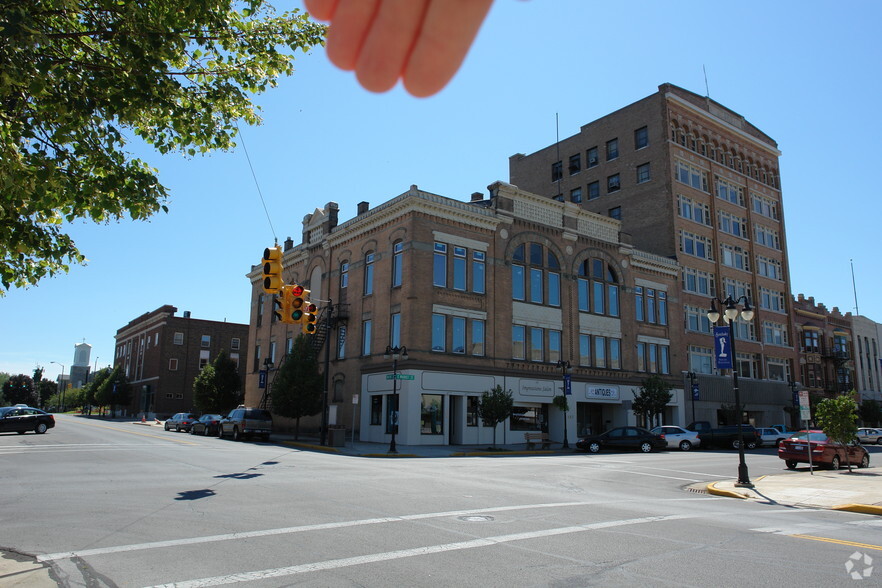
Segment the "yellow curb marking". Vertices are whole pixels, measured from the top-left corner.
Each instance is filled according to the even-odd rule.
[[[791,537],[832,543],[867,549],[882,551],[882,546],[835,539],[815,536],[798,534],[793,534]]]

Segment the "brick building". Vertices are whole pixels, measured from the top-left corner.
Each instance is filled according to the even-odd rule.
[[[880,343],[879,324],[862,315],[852,315],[852,333],[854,338],[855,364],[855,388],[862,400],[874,400],[882,403],[882,364],[880,364]]]
[[[830,310],[823,304],[816,303],[813,297],[806,297],[800,293],[793,301],[794,317],[798,340],[800,373],[803,386],[815,395],[829,397],[852,390],[855,386],[854,339],[851,328],[852,318],[851,313],[842,314],[837,306]]]
[[[165,305],[155,310],[141,315],[117,331],[113,366],[122,368],[133,389],[132,401],[127,411],[134,415],[143,414],[148,418],[165,418],[178,412],[193,411],[192,384],[202,367],[213,361],[221,351],[225,351],[229,357],[238,363],[248,343],[248,325],[191,318],[190,313],[185,312],[183,317],[176,317],[177,307]]]
[[[522,189],[621,220],[623,230],[638,249],[677,260],[681,267],[679,304],[670,313],[684,327],[683,350],[687,356],[686,369],[697,374],[701,388],[714,392],[709,396],[702,394],[699,410],[707,420],[720,420],[721,413],[713,414],[726,399],[725,382],[714,365],[712,329],[705,315],[713,299],[746,297],[756,310],[753,321],[735,320],[737,370],[749,419],[759,424],[779,421],[792,396],[788,385],[798,365],[789,306],[791,299],[777,143],[737,113],[712,100],[670,84],[662,84],[658,92],[581,127],[579,133],[529,155],[517,154],[510,158],[510,182]]]
[[[355,217],[338,225],[336,202],[304,218],[302,242],[295,246],[290,239],[284,245],[283,280],[310,288],[312,301],[326,307],[331,298],[340,320],[330,333],[329,382],[329,423],[354,428],[361,441],[389,442],[396,401],[399,415],[398,442],[408,445],[492,443],[494,431],[477,417],[480,394],[498,385],[513,392],[516,414],[497,430],[498,442],[523,442],[525,432],[546,430],[553,441],[574,440],[580,432],[636,422],[630,405],[644,378],[656,372],[676,387],[664,420],[683,424],[685,409],[680,374],[685,366],[681,327],[668,310],[681,304],[678,292],[679,268],[675,261],[635,249],[618,220],[595,214],[571,202],[556,202],[499,182],[489,186],[489,199],[477,192],[467,203],[412,188],[373,209],[361,202]],[[261,388],[261,371],[268,358],[276,368],[301,328],[279,322],[272,315],[272,297],[263,293],[261,266],[255,266],[249,275],[253,289],[249,339],[252,345],[246,380],[246,404],[256,405],[272,394],[272,370],[268,388]],[[571,393],[567,418],[551,402],[562,393],[565,360],[570,362]],[[413,379],[393,380],[393,360],[383,356],[387,346],[406,346],[408,358],[397,361],[397,373]],[[319,428],[317,417],[300,422],[303,430]],[[320,364],[324,365],[325,345],[321,344]]]

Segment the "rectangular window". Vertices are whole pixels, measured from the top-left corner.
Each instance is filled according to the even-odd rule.
[[[749,257],[747,252],[744,248],[723,243],[721,246],[721,263],[726,266],[746,271],[750,271],[749,266]]]
[[[343,324],[338,325],[337,346],[337,359],[346,359],[346,351],[345,347],[346,339],[346,335],[347,327]],[[290,347],[289,350],[290,353]]]
[[[400,347],[401,343],[400,337],[401,323],[401,313],[393,313],[390,318],[390,346],[395,347]]]
[[[261,369],[262,364],[261,363],[262,359],[261,350],[261,346],[259,345],[255,345],[254,360],[253,371],[257,371]]]
[[[201,338],[201,346],[202,348],[206,348],[210,347],[211,341],[211,336],[209,335],[202,335]]]
[[[619,289],[617,285],[613,284],[607,284],[608,306],[608,312],[609,316],[619,316]]]
[[[694,188],[705,192],[709,192],[708,185],[708,173],[701,169],[680,161],[677,161],[675,165],[676,178],[679,182],[690,186]]]
[[[710,226],[710,210],[708,205],[700,203],[682,195],[678,195],[678,212],[679,216],[693,221],[703,225]]]
[[[587,184],[587,199],[591,200],[599,198],[600,194],[599,187],[599,181],[595,181]]]
[[[374,259],[375,257],[373,253],[369,253],[365,255],[364,278],[364,289],[363,291],[364,295],[372,295],[373,291]]]
[[[561,303],[560,298],[560,274],[552,272],[547,272],[548,296],[548,304],[552,306],[559,307]]]
[[[173,343],[176,345],[183,345],[184,341],[184,333],[182,332],[175,332],[174,335]]]
[[[466,248],[454,246],[453,249],[453,287],[455,290],[466,291],[466,267],[467,263],[466,258],[467,251]]]
[[[642,342],[638,342],[635,346],[636,352],[636,371],[641,372],[646,372],[646,344]]]
[[[582,312],[590,312],[589,299],[589,281],[585,279],[580,278],[577,282],[578,309]]]
[[[529,329],[530,333],[530,361],[537,362],[544,362],[544,329],[537,327],[532,327]]]
[[[697,270],[690,268],[683,268],[683,287],[684,291],[710,296],[716,296],[715,276],[706,272]]]
[[[446,348],[446,319],[445,315],[439,314],[432,314],[432,351],[437,352],[444,352]]]
[[[467,396],[466,417],[466,426],[478,426],[479,402],[479,397],[475,396]]]
[[[670,355],[669,346],[661,345],[659,348],[659,356],[660,372],[663,374],[670,374]]]
[[[777,202],[771,199],[752,193],[751,194],[752,210],[756,213],[775,220],[779,220]]]
[[[667,307],[666,292],[662,291],[658,291],[657,294],[658,322],[658,324],[663,325],[668,325],[668,316]]]
[[[480,251],[474,251],[472,255],[472,291],[481,294],[485,293],[485,253]]]
[[[371,355],[371,340],[372,320],[366,320],[362,322],[362,355],[367,356]]]
[[[634,134],[635,146],[635,150],[638,150],[648,146],[648,128],[645,126],[635,130]]]
[[[234,351],[240,349],[240,339],[238,338],[232,338],[231,341],[230,349]]]
[[[348,287],[349,266],[349,262],[343,262],[340,266],[340,289],[344,289]]]
[[[476,356],[483,356],[485,353],[485,321],[475,319],[471,321],[471,355]]]
[[[788,360],[769,357],[767,360],[767,376],[769,380],[772,380],[784,382],[788,381],[790,373],[789,364]]]
[[[687,305],[684,308],[686,328],[689,331],[710,334],[711,332],[711,325],[707,316],[707,310]]]
[[[581,154],[576,154],[569,157],[569,165],[568,170],[570,175],[573,175],[577,173],[581,170]]]
[[[592,281],[593,291],[593,312],[596,314],[605,314],[605,306],[604,285],[602,282]]]
[[[620,188],[620,178],[619,174],[614,174],[607,177],[607,192],[610,193],[618,191]]]
[[[378,426],[382,424],[382,396],[378,395],[371,396],[370,425]]]
[[[639,322],[644,321],[644,311],[643,292],[643,288],[637,285],[634,290],[635,292],[635,319]]]
[[[770,229],[759,224],[755,224],[754,227],[755,242],[759,244],[773,249],[780,250],[780,245],[778,231]]]
[[[439,435],[444,433],[443,422],[443,395],[437,394],[422,394],[421,399],[421,435]]]
[[[788,339],[785,325],[768,321],[763,321],[763,342],[768,344],[779,345],[783,346],[788,344]]]
[[[616,338],[609,338],[609,369],[621,369],[621,340]]]
[[[619,153],[618,152],[618,142],[617,138],[606,142],[606,160],[609,161],[617,158]]]
[[[543,304],[543,270],[535,268],[530,268],[530,302],[538,304]]]
[[[562,179],[563,174],[562,173],[562,163],[563,162],[559,161],[552,164],[551,169],[551,181],[556,182]]]
[[[170,358],[169,361],[169,365],[168,367],[169,371],[177,371],[178,367],[178,359],[174,358]]]
[[[658,348],[657,344],[649,343],[647,347],[647,365],[649,373],[658,373]]]
[[[747,238],[747,223],[745,218],[723,211],[718,211],[718,225],[720,231],[736,236],[736,237]]]
[[[403,244],[400,242],[396,242],[393,246],[392,269],[392,287],[399,287],[402,285],[403,275]]]
[[[525,337],[525,327],[520,325],[512,325],[512,359],[525,359],[526,340]]]
[[[590,366],[592,358],[591,347],[591,336],[587,334],[579,334],[579,365],[586,366]]]
[[[525,300],[525,267],[518,265],[512,265],[512,299],[521,301]]]
[[[680,230],[680,249],[683,253],[703,259],[712,260],[712,243],[709,238],[701,236],[685,231]]]
[[[570,190],[570,201],[574,203],[582,203],[582,191],[581,187]]]
[[[636,169],[636,181],[638,184],[647,182],[651,180],[650,163],[643,163],[645,164],[638,165]]]
[[[783,281],[782,265],[780,261],[762,256],[758,255],[756,259],[758,275],[773,279]]]
[[[452,352],[456,354],[465,354],[466,336],[466,319],[461,317],[452,317]]]
[[[598,149],[595,145],[595,147],[589,148],[586,152],[586,167],[591,168],[597,166],[599,163]]]
[[[713,360],[712,349],[708,348],[690,345],[688,350],[689,362],[689,370],[696,373],[713,374]]]
[[[594,337],[594,367],[603,368],[607,367],[606,362],[606,342],[605,337]]]
[[[732,183],[717,176],[715,176],[717,191],[717,197],[726,201],[740,206],[744,206],[744,191],[742,187]]]
[[[760,308],[781,313],[786,312],[785,305],[784,293],[779,291],[775,291],[764,287],[760,287]]]
[[[562,332],[557,330],[548,330],[548,362],[555,363],[561,360],[562,356]]]
[[[433,273],[433,285],[439,287],[447,287],[447,245],[442,243],[434,243],[434,250]]]
[[[612,218],[617,220],[621,220],[622,216],[621,206],[617,206],[619,207],[615,207],[608,210],[608,216]]]

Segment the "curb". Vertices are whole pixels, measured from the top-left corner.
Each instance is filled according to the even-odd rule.
[[[724,490],[716,488],[715,486],[718,482],[712,482],[707,485],[707,489],[708,493],[713,495],[727,497],[743,499],[749,498],[749,495],[732,491]]]
[[[882,516],[882,506],[859,504],[850,504],[837,505],[830,508],[833,510],[845,511]]]

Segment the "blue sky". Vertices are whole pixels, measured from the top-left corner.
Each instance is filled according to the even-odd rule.
[[[0,300],[0,324],[5,335],[0,350],[0,371],[29,374],[40,364],[51,379],[72,364],[74,345],[85,340],[99,368],[112,363],[115,332],[136,317],[168,303],[201,319],[248,323],[251,285],[244,276],[274,239],[300,241],[302,217],[330,201],[339,202],[341,222],[353,217],[360,200],[375,206],[417,185],[423,190],[463,200],[497,180],[508,180],[508,156],[519,152],[530,153],[554,142],[557,112],[561,139],[577,133],[581,125],[651,94],[665,81],[704,95],[706,67],[709,96],[744,116],[778,142],[793,294],[802,293],[846,313],[855,308],[850,259],[853,263],[860,314],[882,323],[878,236],[882,195],[874,179],[881,133],[882,45],[877,41],[882,2],[856,1],[835,5],[814,0],[742,1],[737,4],[699,1],[496,0],[460,72],[446,89],[430,99],[414,99],[399,88],[379,96],[362,90],[353,75],[330,66],[321,48],[298,56],[296,74],[256,100],[263,109],[264,125],[241,129],[272,223],[271,229],[243,150],[188,159],[178,155],[161,156],[132,143],[132,150],[160,170],[160,178],[171,191],[170,211],[147,222],[70,226],[70,232],[90,262],[27,290],[13,290]]]

